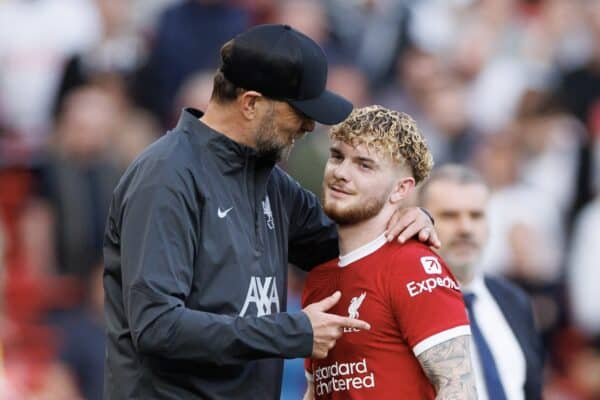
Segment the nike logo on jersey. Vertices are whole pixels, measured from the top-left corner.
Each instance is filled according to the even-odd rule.
[[[221,218],[221,219],[226,217],[228,213],[232,210],[233,207],[230,207],[229,209],[222,211],[219,206],[218,211],[218,217]]]

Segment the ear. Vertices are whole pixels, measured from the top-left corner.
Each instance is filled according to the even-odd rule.
[[[415,181],[413,177],[405,177],[396,181],[392,190],[389,197],[389,201],[393,204],[397,204],[408,197],[411,194],[415,187]]]
[[[252,120],[256,119],[259,112],[258,108],[262,96],[259,92],[253,91],[245,91],[238,97],[237,101],[241,114],[248,120]]]

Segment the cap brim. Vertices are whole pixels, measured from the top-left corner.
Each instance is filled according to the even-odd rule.
[[[312,119],[323,124],[330,125],[339,123],[346,119],[353,109],[352,103],[340,96],[327,90],[325,90],[319,97],[306,100],[288,100],[288,103]]]

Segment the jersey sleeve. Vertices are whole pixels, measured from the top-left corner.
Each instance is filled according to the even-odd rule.
[[[407,248],[397,252],[390,265],[389,290],[394,317],[404,337],[416,356],[436,345],[452,338],[470,333],[468,320],[459,285],[441,258],[424,245],[416,244],[408,244]]]

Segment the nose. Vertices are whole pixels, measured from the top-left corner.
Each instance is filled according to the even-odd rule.
[[[461,233],[471,233],[473,229],[473,225],[470,216],[462,216],[459,220],[459,229]]]
[[[349,162],[348,160],[344,160],[333,166],[333,168],[332,173],[336,180],[341,180],[348,181],[349,179]]]

